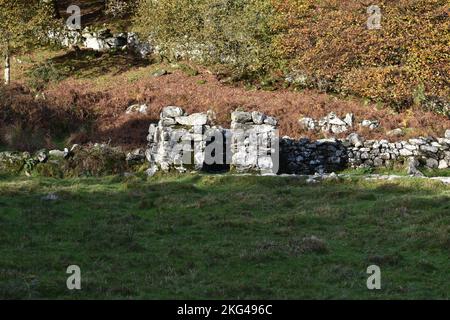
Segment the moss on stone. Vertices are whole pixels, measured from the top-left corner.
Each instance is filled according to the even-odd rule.
[[[22,153],[16,152],[3,152],[1,153],[0,154],[0,173],[5,174],[18,174],[23,170],[25,163],[26,159],[26,155]]]
[[[46,163],[41,163],[35,166],[35,168],[32,175],[44,177],[59,178],[63,178],[64,176],[61,163],[56,161],[49,161]]]

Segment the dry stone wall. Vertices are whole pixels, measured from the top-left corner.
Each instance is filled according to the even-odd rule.
[[[337,172],[347,168],[366,168],[389,167],[400,164],[405,166],[411,175],[421,175],[419,168],[446,169],[450,167],[450,130],[447,130],[442,138],[424,137],[395,142],[384,140],[367,140],[355,133],[351,133],[344,139],[324,139],[315,141],[304,138],[294,139],[287,137],[279,138],[276,119],[259,112],[234,111],[231,115],[231,124],[229,129],[213,125],[213,113],[203,113],[187,114],[182,108],[172,106],[164,108],[161,113],[159,123],[150,125],[147,149],[137,149],[127,154],[117,148],[101,144],[81,146],[75,145],[64,150],[40,150],[34,154],[15,152],[0,152],[0,173],[39,175],[56,177],[91,176],[110,174],[123,174],[145,170],[150,175],[160,172],[178,171],[183,173],[190,171],[225,172],[264,174],[321,174]]]
[[[162,110],[160,122],[150,126],[148,139],[149,143],[146,155],[151,164],[148,174],[152,175],[159,171],[167,172],[173,170],[184,172],[190,170],[227,171],[268,174],[272,173],[301,174],[327,173],[339,171],[347,168],[374,167],[391,167],[396,164],[409,165],[411,174],[415,174],[417,165],[435,169],[445,169],[450,167],[450,129],[443,138],[423,137],[397,142],[390,142],[386,140],[366,140],[353,132],[344,139],[326,139],[314,141],[303,138],[298,140],[288,137],[278,138],[277,120],[259,112],[234,111],[231,115],[231,124],[229,129],[211,125],[206,113],[188,115],[179,107],[168,107]]]

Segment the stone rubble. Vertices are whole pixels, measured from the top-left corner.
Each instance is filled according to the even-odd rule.
[[[129,106],[126,111],[126,114],[147,114],[148,108],[149,107],[145,104],[139,105],[141,104],[136,104]]]
[[[212,128],[207,125],[207,118],[206,114],[193,114],[189,116],[179,107],[170,106],[163,109],[160,115],[160,120],[157,125],[153,124],[150,125],[148,137],[148,148],[145,153],[147,159],[151,165],[147,173],[152,175],[159,171],[168,172],[174,169],[179,172],[185,172],[189,169],[197,170],[201,170],[203,166],[203,154],[206,147],[206,142],[204,139],[204,133]]]
[[[299,119],[299,123],[302,128],[309,131],[320,131],[329,133],[334,134],[340,134],[346,132],[350,130],[354,127],[355,123],[355,116],[351,113],[347,113],[343,119],[339,118],[333,111],[326,116],[318,120],[308,117],[306,117]],[[372,130],[377,129],[380,125],[379,121],[375,120],[363,120],[358,124],[362,127],[366,127]]]
[[[149,41],[143,41],[139,39],[136,33],[132,32],[113,33],[108,29],[104,28],[95,30],[87,26],[86,28],[79,30],[66,29],[61,32],[50,32],[49,36],[64,47],[79,46],[96,51],[104,51],[129,49],[144,57],[157,49],[152,46]]]

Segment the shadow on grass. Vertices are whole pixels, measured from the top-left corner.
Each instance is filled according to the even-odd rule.
[[[117,75],[135,68],[144,67],[149,65],[150,61],[132,53],[125,51],[114,51],[100,52],[89,49],[81,49],[83,50],[70,51],[66,53],[48,60],[48,62],[53,64],[60,74],[65,78],[72,77],[85,78],[89,78],[93,79],[106,74]]]
[[[9,186],[0,184],[0,223],[0,263],[3,280],[0,284],[0,298],[182,298],[246,299],[371,297],[365,285],[365,264],[373,261],[389,271],[385,278],[383,291],[377,293],[379,298],[445,297],[445,289],[434,284],[445,283],[449,243],[444,241],[446,229],[442,225],[448,206],[448,194],[444,187],[418,187],[412,183],[373,184],[370,189],[353,182],[310,185],[297,178],[175,175],[166,177],[156,177],[149,181],[141,177],[113,177],[63,180],[31,179],[36,185],[15,187],[8,177]],[[73,293],[65,289],[65,268],[72,264],[79,264],[83,271],[83,291]],[[303,237],[316,236],[327,243],[327,252],[297,251]],[[60,199],[54,201],[43,201],[41,196],[54,191]],[[411,284],[403,282],[405,272],[414,278]],[[401,263],[392,263],[390,257],[401,257]],[[358,196],[372,191],[376,198]],[[335,197],[329,196],[341,190],[349,190]],[[424,267],[434,272],[424,275]],[[283,194],[274,194],[274,190],[284,190]],[[283,206],[289,200],[293,205]]]

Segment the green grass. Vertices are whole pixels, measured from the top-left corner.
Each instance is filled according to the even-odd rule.
[[[309,185],[301,178],[213,176],[187,175],[147,179],[138,177],[115,177],[63,180],[0,176],[0,298],[148,298],[152,299],[179,298],[195,299],[252,298],[296,299],[325,298],[363,299],[401,298],[449,299],[450,295],[449,279],[450,227],[450,188],[438,182],[412,179],[378,182],[355,178],[345,181]],[[366,268],[372,264],[380,265],[382,273],[382,291],[369,291],[366,287]],[[82,291],[66,290],[66,267],[73,264],[81,266]],[[326,242],[326,249],[307,246],[302,238],[315,236]],[[56,202],[45,202],[41,198],[52,191],[60,197]]]

